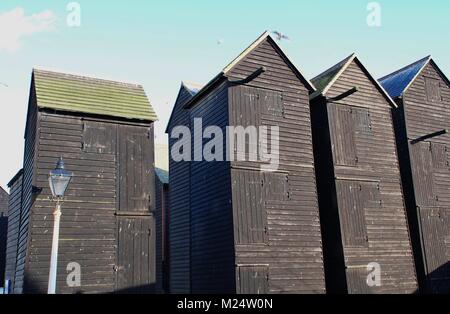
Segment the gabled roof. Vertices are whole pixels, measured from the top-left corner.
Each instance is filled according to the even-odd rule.
[[[384,88],[380,84],[370,73],[365,67],[359,60],[355,53],[341,61],[324,72],[315,77],[310,81],[317,87],[317,93],[312,94],[311,98],[314,98],[320,95],[326,96],[327,92],[351,64],[355,61],[363,70],[374,84],[393,107],[397,107],[397,105]]]
[[[306,86],[310,92],[314,92],[317,90],[314,86],[298,69],[290,60],[287,56],[282,49],[271,36],[267,30],[255,41],[240,54],[230,63],[216,76],[197,93],[197,94],[184,106],[188,108],[192,106],[192,104],[204,94],[209,91],[209,89],[217,84],[231,72],[235,66],[255,49],[263,42],[268,39],[275,47],[279,53],[288,64],[297,76]]]
[[[394,99],[402,95],[404,91],[408,88],[422,70],[428,63],[431,59],[431,55],[427,57],[422,59],[380,79],[379,82]]]
[[[194,96],[201,90],[203,86],[199,84],[196,83],[183,81],[182,84],[191,94],[193,96]]]
[[[335,65],[311,80],[318,92],[325,94],[334,82],[351,62],[355,55],[353,54]]]
[[[155,173],[161,183],[165,184],[169,184],[169,175],[168,171],[157,168],[155,168]]]
[[[388,92],[392,98],[397,98],[402,96],[408,89],[413,83],[427,65],[431,62],[435,67],[444,79],[450,85],[449,80],[437,66],[434,62],[431,56],[428,56],[407,66],[384,77],[379,80],[381,84]]]
[[[174,114],[177,109],[179,105],[179,101],[183,90],[187,91],[190,95],[191,98],[195,96],[202,88],[202,85],[195,83],[182,81],[181,84],[177,97],[168,122],[167,125],[165,132],[169,134],[169,129],[171,124],[174,117]]]
[[[112,81],[76,75],[55,72],[46,70],[34,69],[33,75],[38,107],[51,109],[68,112],[91,114],[148,121],[156,121],[158,119],[141,85],[131,84]]]
[[[23,174],[23,169],[20,169],[10,181],[7,185],[9,189],[10,188],[14,185],[14,184]]]

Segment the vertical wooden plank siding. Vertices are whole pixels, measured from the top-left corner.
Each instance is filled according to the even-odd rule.
[[[411,168],[405,167],[405,179],[410,172],[410,180],[403,180],[410,199],[409,210],[416,221],[411,222],[412,231],[417,233],[416,239],[417,263],[422,266],[418,270],[423,276],[423,290],[430,293],[448,293],[450,289],[450,245],[449,236],[450,222],[448,218],[448,212],[450,208],[450,196],[448,192],[450,188],[450,134],[446,134],[415,143],[410,142],[416,139],[448,128],[448,121],[450,121],[450,88],[439,72],[434,62],[429,62],[404,94],[399,111],[401,111],[404,118],[403,122],[397,118],[397,122],[405,134],[404,138],[399,139],[399,145],[404,147],[403,151],[405,164],[409,164]]]
[[[117,261],[120,268],[118,272],[117,283],[117,288],[119,292],[134,293],[150,293],[154,292],[155,274],[155,260],[151,256],[155,251],[155,225],[153,217],[140,218],[132,217],[120,217],[118,221],[119,232],[118,243],[119,247]]]
[[[10,194],[8,216],[8,230],[7,243],[6,260],[5,279],[10,281],[11,291],[14,291],[15,280],[16,266],[17,253],[19,232],[22,194],[22,178],[24,172],[20,171],[10,186]]]
[[[266,71],[258,77],[245,85],[231,87],[229,93],[230,125],[245,127],[249,125],[270,127],[279,126],[280,164],[278,171],[270,174],[260,172],[260,162],[233,162],[231,171],[235,250],[236,260],[237,292],[248,293],[325,293],[325,287],[321,233],[315,176],[308,89],[295,73],[271,39],[266,39],[237,64],[228,74],[230,81],[244,79],[260,67],[265,67]],[[263,268],[267,274],[267,286],[261,287],[259,276]],[[243,286],[246,278],[252,281]]]
[[[52,212],[54,204],[50,199],[51,194],[48,185],[48,174],[60,156],[65,160],[67,169],[74,172],[75,176],[69,186],[62,210],[57,279],[57,293],[71,293],[110,292],[114,290],[115,282],[114,270],[116,255],[116,220],[114,216],[118,191],[116,187],[117,172],[116,157],[116,147],[102,151],[98,150],[103,143],[98,142],[98,138],[89,136],[92,129],[108,128],[109,142],[114,142],[117,132],[116,125],[84,121],[82,118],[39,112],[39,129],[36,161],[34,167],[36,175],[35,187],[39,188],[31,219],[31,229],[27,279],[34,284],[27,289],[26,293],[45,292],[47,287],[53,222]],[[72,288],[67,286],[67,265],[73,261],[81,265],[81,287]]]

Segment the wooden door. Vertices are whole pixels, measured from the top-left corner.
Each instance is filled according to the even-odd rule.
[[[331,140],[334,163],[337,166],[357,166],[358,162],[355,137],[355,131],[354,108],[344,105],[330,104],[328,113],[330,124]]]
[[[420,215],[421,225],[426,267],[427,273],[427,280],[428,292],[435,293],[450,293],[450,221],[450,210],[445,208],[433,207],[422,207],[419,209]]]
[[[155,278],[155,260],[154,256],[155,248],[155,224],[152,215],[145,217],[119,217],[118,222],[118,248],[117,265],[115,266],[116,276],[116,288],[119,293],[150,293],[154,292]]]
[[[248,170],[241,170],[233,169],[233,181],[232,186],[233,190],[234,224],[235,244],[240,245],[263,244],[267,243],[267,218],[263,188],[264,184],[263,178],[261,172]]]
[[[152,129],[147,127],[120,125],[118,131],[118,160],[119,174],[118,183],[119,191],[117,217],[117,254],[115,270],[116,274],[116,288],[118,292],[131,293],[148,293],[154,291],[155,279],[155,223],[152,211],[154,210],[154,167],[153,134]]]
[[[119,139],[120,147],[119,151],[120,195],[120,203],[119,210],[127,212],[144,212],[152,210],[153,200],[152,198],[154,186],[153,162],[154,156],[152,139],[149,131],[142,127],[124,126],[120,126],[119,133]]]
[[[375,210],[382,207],[379,182],[359,181],[337,180],[337,194],[340,224],[344,252],[351,251],[368,252],[370,241],[367,226],[366,215],[366,211]],[[367,269],[368,265],[374,261],[369,258],[367,260],[361,259],[358,263],[350,262],[346,259],[346,267],[347,289],[349,294],[367,294],[373,292],[373,288],[369,287],[367,281],[369,273]]]

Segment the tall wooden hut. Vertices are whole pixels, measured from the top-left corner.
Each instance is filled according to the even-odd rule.
[[[7,241],[8,217],[8,212],[9,194],[0,186],[0,286],[4,287],[3,285],[5,278],[6,255]]]
[[[394,118],[404,191],[406,199],[418,273],[422,290],[429,293],[450,293],[450,145],[449,125],[450,121],[450,82],[431,57],[426,57],[381,79],[380,82],[398,104],[398,108],[394,112]]]
[[[8,281],[9,289],[9,293],[14,293],[14,286],[16,270],[17,253],[17,249],[19,241],[19,235],[21,211],[22,207],[21,205],[22,199],[22,184],[23,170],[20,170],[11,180],[8,184],[8,187],[10,191],[9,206],[8,213],[9,211],[6,256],[6,263],[5,280]]]
[[[155,225],[153,215],[155,204],[154,180],[153,123],[157,118],[141,86],[41,70],[33,70],[26,127],[22,196],[22,205],[14,289],[18,292],[29,293],[43,293],[47,291],[53,223],[53,204],[48,183],[48,175],[60,156],[65,160],[67,169],[74,172],[75,176],[69,186],[62,209],[57,276],[57,293],[151,292],[155,281]],[[81,268],[81,282],[72,286],[67,279],[74,265],[69,263],[78,263]]]
[[[311,109],[318,185],[323,236],[327,288],[330,293],[411,293],[416,291],[417,287],[415,268],[402,190],[399,166],[391,110],[397,106],[385,91],[371,75],[354,54],[311,80],[318,90],[312,97]]]
[[[191,293],[190,280],[190,175],[190,166],[188,161],[182,161],[176,162],[171,158],[169,158],[169,169],[170,177],[169,204],[170,212],[168,218],[170,222],[168,227],[169,249],[168,253],[170,257],[169,266],[169,289],[171,293]],[[188,110],[184,109],[184,105],[193,97],[197,94],[201,87],[200,85],[192,83],[182,82],[178,94],[166,131],[169,136],[169,154],[176,140],[171,138],[172,130],[178,126],[183,126],[190,127],[190,115]]]
[[[190,196],[185,197],[184,213],[187,218],[175,226],[173,200],[181,195],[176,193],[172,182],[180,182],[177,172],[170,171],[171,226],[170,241],[178,230],[188,230],[183,235],[188,245],[187,253],[176,250],[171,251],[171,262],[175,263],[174,256],[182,255],[189,260],[187,267],[190,291],[194,293],[325,293],[321,234],[315,176],[309,105],[309,95],[315,90],[288,58],[269,34],[265,33],[260,37],[183,106],[182,116],[193,132],[195,119],[202,118],[203,130],[209,126],[219,126],[225,135],[227,126],[279,127],[279,169],[271,172],[261,171],[261,163],[250,161],[197,161],[186,163],[185,171],[190,174],[191,179],[179,185],[183,191],[190,191]],[[198,151],[206,143],[197,143],[192,137],[192,151]],[[236,155],[248,155],[248,150],[237,147]]]

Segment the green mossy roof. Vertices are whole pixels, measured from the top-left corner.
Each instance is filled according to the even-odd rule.
[[[65,111],[108,116],[149,121],[156,121],[157,117],[141,85],[129,84],[74,75],[34,69],[33,73],[38,107]]]

